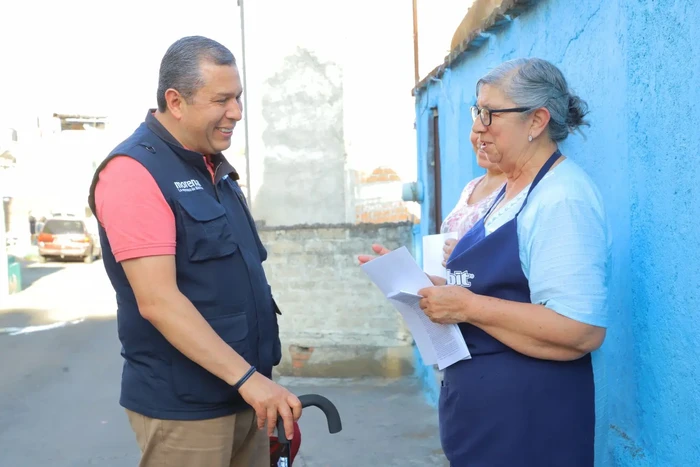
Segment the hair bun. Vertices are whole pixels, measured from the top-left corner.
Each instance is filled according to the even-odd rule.
[[[569,95],[568,110],[566,120],[566,124],[570,132],[572,132],[582,126],[588,126],[588,122],[584,118],[588,113],[588,107],[585,101],[575,95],[571,94]]]

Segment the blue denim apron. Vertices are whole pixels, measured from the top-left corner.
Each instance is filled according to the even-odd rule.
[[[461,323],[460,328],[472,355],[471,359],[458,362],[445,370],[439,404],[440,433],[443,450],[453,467],[593,467],[595,414],[594,409],[594,384],[590,353],[576,361],[564,362],[531,358],[512,349],[473,325]],[[457,244],[447,263],[449,282],[467,287],[474,293],[522,303],[530,303],[529,285],[521,267],[517,230],[517,217],[525,206],[532,191],[561,155],[558,149],[548,160],[536,176],[518,213],[514,218],[489,235],[485,236],[484,216]],[[498,203],[504,194],[505,187],[493,204]]]

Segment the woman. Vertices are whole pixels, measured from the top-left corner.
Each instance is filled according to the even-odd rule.
[[[442,266],[446,266],[447,261],[457,242],[487,211],[505,184],[505,174],[498,168],[497,164],[490,162],[486,154],[487,147],[481,147],[477,145],[478,135],[471,130],[470,140],[477,159],[477,164],[486,170],[486,174],[475,178],[468,182],[461,194],[458,202],[441,224],[441,233],[457,232],[457,239],[447,239],[443,248],[444,256]],[[383,247],[375,244],[375,252],[380,253]],[[494,147],[487,150],[495,151]],[[366,255],[359,256],[366,257]]]
[[[441,226],[441,233],[457,232],[457,239],[449,239],[445,242],[443,267],[444,266],[458,240],[485,214],[502,188],[505,181],[505,175],[496,164],[490,162],[486,154],[486,148],[477,145],[478,135],[471,130],[470,138],[477,160],[478,165],[487,170],[485,174],[470,181],[464,188],[457,204],[443,222]]]
[[[477,105],[472,109],[473,129],[489,157],[506,175],[506,185],[491,208],[457,244],[446,265],[452,274],[469,274],[469,287],[445,286],[445,281],[432,278],[436,286],[420,290],[422,309],[434,323],[458,323],[473,357],[446,368],[439,401],[440,430],[443,449],[453,467],[490,467],[507,466],[530,467],[592,467],[594,460],[594,387],[590,353],[600,347],[606,334],[609,245],[606,218],[601,196],[589,177],[572,161],[560,154],[557,144],[585,123],[586,103],[571,93],[561,72],[549,62],[538,59],[519,59],[501,64],[477,82]],[[382,254],[388,251],[377,246],[375,252]]]

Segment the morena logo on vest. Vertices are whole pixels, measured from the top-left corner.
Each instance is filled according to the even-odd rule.
[[[186,181],[179,181],[174,182],[176,189],[180,192],[191,192],[197,190],[203,190],[203,188],[198,180],[193,179]]]
[[[475,276],[467,271],[455,271],[447,270],[447,285],[456,285],[465,287],[469,287],[473,284],[469,281],[475,277]]]

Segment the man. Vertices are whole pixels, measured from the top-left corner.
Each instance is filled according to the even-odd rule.
[[[220,152],[230,147],[232,130],[241,118],[242,87],[234,57],[226,47],[212,40],[200,36],[182,38],[170,46],[162,60],[157,95],[158,109],[150,112],[135,132],[112,151],[98,168],[91,184],[89,203],[98,220],[105,269],[117,294],[118,328],[124,362],[120,402],[127,414],[142,453],[140,466],[209,467],[269,467],[269,437],[279,414],[284,420],[286,433],[293,434],[293,423],[302,413],[298,398],[270,379],[273,365],[278,365],[281,355],[275,306],[262,265],[267,256],[237,181],[238,174]]]

